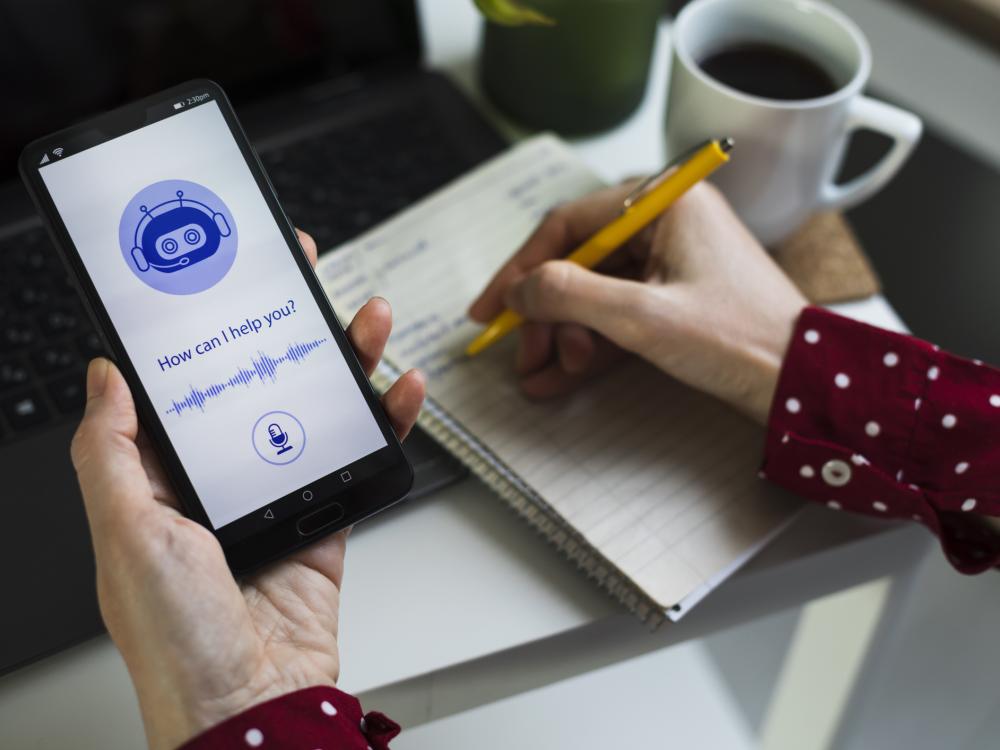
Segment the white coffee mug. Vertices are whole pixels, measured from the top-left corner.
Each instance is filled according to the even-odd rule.
[[[744,221],[764,244],[772,244],[793,233],[814,211],[849,208],[876,193],[897,172],[919,140],[923,125],[915,115],[861,94],[871,72],[871,50],[861,30],[840,11],[814,0],[694,0],[679,13],[672,30],[673,55],[666,127],[668,156],[673,157],[710,137],[733,136],[736,145],[731,162],[716,173],[714,179]],[[811,99],[785,100],[762,98],[734,89],[709,76],[698,64],[717,52],[746,44],[767,44],[800,54],[823,68],[839,88],[829,95]],[[865,128],[886,134],[895,143],[877,164],[844,184],[834,183],[851,131]]]

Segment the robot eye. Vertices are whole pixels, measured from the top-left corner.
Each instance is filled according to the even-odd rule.
[[[178,245],[175,239],[169,237],[164,239],[161,246],[161,250],[166,254],[171,255],[175,253],[178,249]]]
[[[184,238],[187,243],[191,245],[197,244],[201,239],[201,234],[195,229],[189,229],[184,233]]]

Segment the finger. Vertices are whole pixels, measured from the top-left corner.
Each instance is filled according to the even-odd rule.
[[[620,212],[623,200],[634,187],[634,183],[627,183],[619,186],[598,191],[571,203],[560,206],[551,211],[517,252],[498,272],[468,310],[470,317],[479,322],[487,322],[500,313],[504,307],[504,297],[510,285],[545,261],[563,257],[609,222]]]
[[[647,286],[634,281],[602,275],[566,261],[549,261],[536,269],[512,287],[506,298],[508,306],[529,320],[547,322],[574,323],[597,332],[621,346],[634,350],[641,342],[638,337],[645,322],[643,313],[649,292]]]
[[[180,512],[180,503],[164,468],[145,431],[140,428],[136,439],[136,443],[143,468],[146,473],[154,498],[159,502]]]
[[[553,350],[553,325],[529,321],[521,328],[518,349],[515,360],[515,372],[519,375],[527,375],[540,369],[551,361]]]
[[[587,328],[574,324],[559,324],[555,330],[555,342],[559,363],[563,370],[570,374],[583,374],[591,365],[595,352],[594,336]]]
[[[577,373],[567,372],[559,361],[555,361],[542,369],[522,379],[520,385],[522,392],[529,398],[537,400],[548,399],[563,396],[575,390],[587,382],[603,374],[615,366],[627,355],[622,349],[606,339],[594,336],[594,351],[587,369]]]
[[[150,492],[149,485],[135,442],[138,424],[134,403],[128,388],[118,369],[107,359],[99,358],[91,362],[87,375],[88,398],[84,416],[72,442],[71,453],[81,488],[89,521],[96,540],[116,529],[127,528],[138,513],[145,511]]]
[[[557,361],[522,379],[520,385],[523,394],[530,399],[537,400],[544,400],[563,396],[577,389],[586,380],[584,375],[567,373]]]
[[[644,267],[649,257],[656,229],[660,222],[654,221],[641,230],[621,247],[612,253],[593,269],[603,274],[607,274],[629,278],[637,278]]]
[[[595,351],[594,337],[589,330],[574,324],[561,324],[555,325],[533,322],[528,322],[522,327],[514,370],[519,376],[524,377],[541,370],[551,364],[554,358],[558,358],[560,367],[569,374],[581,373],[589,367]]]
[[[370,377],[381,358],[392,327],[392,314],[390,304],[382,297],[373,297],[357,313],[347,329],[347,335],[366,374]]]
[[[318,259],[318,250],[314,239],[308,233],[296,228],[296,233],[301,246],[307,257],[311,265],[315,266]]]
[[[350,532],[350,527],[327,536],[296,552],[288,558],[289,562],[298,562],[304,564],[308,568],[319,572],[327,578],[339,589],[343,582],[344,561],[347,538]],[[336,618],[331,620],[332,632],[336,633]],[[272,574],[274,569],[268,567],[263,574]],[[338,603],[334,600],[327,603],[335,608]]]
[[[424,399],[426,387],[425,376],[418,370],[413,369],[408,371],[393,384],[383,396],[382,402],[395,432],[400,440],[404,439],[409,433],[416,421]]]

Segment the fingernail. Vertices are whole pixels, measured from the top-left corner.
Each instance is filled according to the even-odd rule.
[[[102,395],[105,389],[109,370],[109,362],[106,358],[100,357],[90,361],[87,373],[87,394],[88,400]]]

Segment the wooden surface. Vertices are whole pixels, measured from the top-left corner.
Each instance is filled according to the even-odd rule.
[[[828,304],[866,298],[880,292],[880,282],[851,228],[841,214],[829,212],[815,215],[793,236],[771,250],[774,258],[810,301],[817,304]]]

